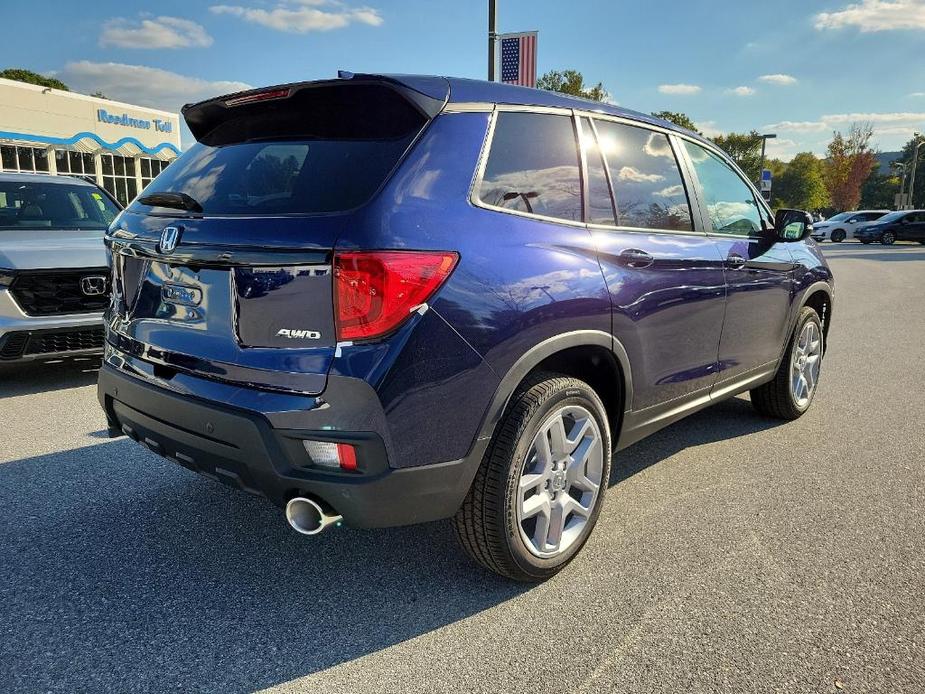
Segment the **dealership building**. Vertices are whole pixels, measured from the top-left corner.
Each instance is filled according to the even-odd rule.
[[[0,165],[3,171],[45,173],[55,175],[75,175],[91,179],[107,190],[125,206],[180,153],[179,114],[172,113],[0,78]]]

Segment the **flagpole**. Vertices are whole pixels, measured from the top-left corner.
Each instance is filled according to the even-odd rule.
[[[489,0],[488,9],[488,80],[493,82],[496,81],[496,70],[497,58],[496,54],[497,48],[497,0]]]

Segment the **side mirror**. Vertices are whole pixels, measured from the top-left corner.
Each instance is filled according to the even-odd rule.
[[[774,233],[777,240],[784,241],[798,241],[803,240],[808,237],[813,230],[813,223],[811,215],[805,211],[792,209],[778,209],[775,215]]]

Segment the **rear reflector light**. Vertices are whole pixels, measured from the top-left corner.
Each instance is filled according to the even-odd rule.
[[[392,331],[408,318],[412,310],[426,302],[446,280],[452,272],[458,260],[458,254],[453,252],[379,251],[375,252],[345,252],[336,254],[334,260],[336,321],[338,341],[370,340],[382,336]]]
[[[290,96],[291,89],[285,88],[283,89],[276,89],[257,92],[226,100],[224,105],[229,107],[242,105],[255,102],[286,98]]]
[[[357,461],[355,449],[351,444],[307,440],[303,440],[303,446],[315,465],[353,471],[357,470]]]

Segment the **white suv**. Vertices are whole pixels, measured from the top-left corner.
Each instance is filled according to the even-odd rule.
[[[110,275],[103,238],[106,228],[119,212],[119,206],[105,191],[90,183],[70,177],[39,174],[0,173],[0,364],[25,360],[39,360],[102,353],[104,344],[103,312],[110,303]]]
[[[817,241],[830,240],[837,243],[853,237],[855,230],[861,225],[874,221],[887,214],[890,210],[861,210],[840,213],[822,222],[814,224],[814,230],[811,237]]]

